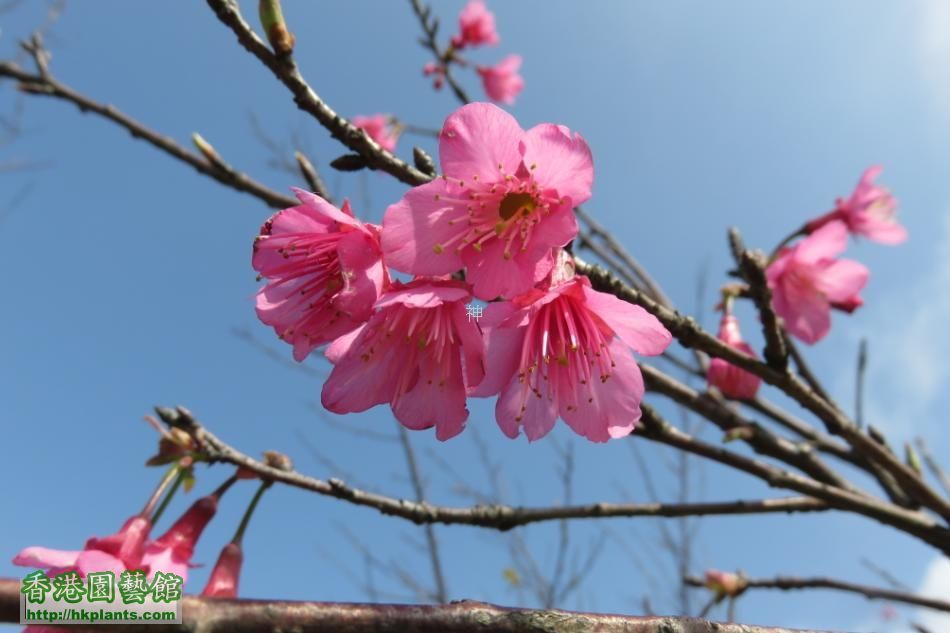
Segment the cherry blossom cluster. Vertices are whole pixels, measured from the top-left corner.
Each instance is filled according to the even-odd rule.
[[[888,190],[874,184],[882,169],[876,165],[865,170],[852,194],[847,198],[838,198],[832,210],[806,223],[782,243],[771,256],[765,272],[768,286],[772,295],[772,306],[789,334],[806,343],[813,344],[824,338],[831,329],[831,310],[851,313],[864,304],[860,294],[871,274],[864,265],[856,261],[839,257],[846,250],[849,234],[886,244],[899,244],[907,239],[906,229],[896,221],[897,201]],[[754,398],[761,381],[757,376],[736,367],[721,359],[712,359],[707,376],[708,382],[727,396],[739,399]],[[722,316],[718,337],[731,346],[751,356],[755,356],[754,350],[742,339],[737,319],[732,313],[735,285],[723,288]]]
[[[513,117],[494,105],[474,102],[449,115],[438,137],[442,176],[414,188],[386,209],[381,226],[358,221],[347,202],[340,208],[313,194],[296,189],[300,205],[280,211],[266,221],[254,243],[252,265],[267,282],[256,295],[257,316],[291,346],[298,362],[321,346],[334,367],[321,391],[324,408],[341,414],[389,404],[396,419],[409,429],[435,428],[437,439],[446,440],[461,433],[469,416],[467,397],[496,397],[495,418],[503,432],[514,439],[522,429],[530,441],[546,436],[560,416],[575,432],[597,443],[630,434],[639,419],[644,383],[630,349],[647,356],[663,353],[672,336],[655,317],[639,307],[593,289],[587,277],[575,274],[572,258],[564,249],[579,233],[573,208],[591,198],[593,159],[585,139],[563,126],[545,123],[524,131]],[[472,319],[470,306],[488,304],[481,319]]]
[[[470,0],[460,13],[458,33],[452,36],[450,44],[441,59],[423,65],[423,75],[432,77],[433,87],[438,90],[444,85],[447,66],[453,63],[468,67],[470,63],[460,55],[461,51],[484,45],[497,46],[500,42],[493,13],[487,9],[483,0]],[[511,105],[525,85],[519,70],[523,60],[520,55],[510,54],[493,66],[473,65],[482,81],[483,87],[490,100]]]

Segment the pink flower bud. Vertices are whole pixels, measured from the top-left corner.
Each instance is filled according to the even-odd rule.
[[[757,376],[747,371],[743,370],[720,358],[713,358],[710,363],[707,375],[708,384],[717,388],[728,397],[738,399],[750,399],[754,397],[762,380]],[[742,339],[737,319],[730,313],[724,312],[717,337],[728,345],[750,356],[756,357],[754,350]]]
[[[207,583],[201,595],[208,597],[237,598],[239,577],[243,560],[243,553],[239,544],[229,543],[221,551],[217,561],[210,575]]]

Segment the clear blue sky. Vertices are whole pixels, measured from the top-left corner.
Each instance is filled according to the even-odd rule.
[[[587,206],[647,265],[679,305],[693,311],[698,276],[709,284],[701,319],[713,327],[712,299],[728,265],[725,228],[739,225],[749,244],[765,247],[851,190],[861,170],[874,162],[886,166],[882,181],[898,195],[911,240],[901,248],[859,243],[849,252],[873,270],[864,308],[850,318],[836,316],[833,333],[808,355],[846,407],[852,402],[854,357],[860,337],[871,336],[868,415],[900,442],[925,433],[938,456],[950,457],[950,434],[945,430],[950,268],[950,14],[942,2],[578,2],[488,2],[496,13],[503,44],[475,55],[487,63],[513,51],[524,56],[525,89],[512,111],[525,127],[541,122],[563,123],[585,135],[595,155],[594,197]],[[241,328],[289,360],[291,355],[254,316],[250,242],[268,210],[254,199],[218,186],[105,123],[60,102],[26,98],[23,137],[3,149],[3,160],[40,160],[43,170],[5,173],[0,181],[0,253],[6,309],[0,312],[0,397],[4,438],[0,576],[20,575],[8,560],[24,545],[78,548],[88,536],[109,534],[142,503],[160,473],[141,467],[156,439],[140,418],[155,404],[186,404],[221,437],[251,453],[272,447],[290,453],[301,470],[323,477],[340,476],[396,496],[411,496],[399,447],[340,433],[314,412],[326,363],[314,357],[310,375],[273,360],[233,334]],[[282,143],[298,135],[336,193],[352,197],[355,211],[374,221],[405,189],[382,174],[336,175],[325,164],[343,151],[314,122],[297,112],[283,87],[236,43],[203,2],[106,1],[71,4],[49,40],[58,79],[117,107],[183,143],[197,130],[234,165],[283,190],[300,181],[267,165],[271,156],[251,132],[251,112]],[[287,2],[284,10],[298,39],[297,59],[319,93],[343,115],[391,112],[414,124],[436,127],[456,105],[449,92],[434,93],[419,71],[428,56],[416,43],[418,28],[406,2]],[[350,531],[382,561],[392,561],[431,585],[415,527],[364,509],[279,487],[266,496],[248,536],[242,596],[327,600],[363,600],[364,561],[345,536]],[[859,561],[866,556],[917,588],[936,556],[907,537],[852,516],[816,516],[705,520],[698,537],[695,567],[742,568],[755,576],[824,574],[875,582]],[[502,467],[511,503],[552,504],[561,498],[554,442],[577,449],[576,501],[648,500],[626,441],[594,446],[560,428],[543,442],[509,441],[495,428],[490,403],[474,403],[470,422]],[[654,520],[571,524],[579,556],[603,538],[607,548],[566,607],[637,614],[649,581],[626,551],[656,566],[661,559]],[[519,596],[502,578],[510,562],[505,536],[469,528],[439,527],[451,597],[518,604]],[[747,595],[738,606],[742,621],[853,630],[880,629],[879,606],[846,595]],[[413,433],[433,501],[458,505],[457,481],[431,457],[447,460],[474,488],[488,488],[472,432],[441,445],[428,433]],[[709,500],[776,494],[753,480],[706,465],[694,494]],[[195,557],[210,565],[252,493],[247,485],[230,493]],[[43,14],[39,0],[0,17],[0,48],[7,58]],[[552,567],[557,528],[551,524],[521,531],[545,571]],[[665,498],[673,499],[664,450],[640,442]],[[385,408],[336,421],[390,433],[395,425]],[[671,611],[669,566],[654,571],[668,580],[650,598],[657,610]],[[208,491],[228,474],[219,468],[199,471],[199,491]],[[384,597],[405,595],[397,583],[377,573],[375,581]],[[438,2],[443,24],[453,25],[461,2]],[[6,84],[0,101],[7,116],[18,102]],[[433,149],[428,139],[403,139],[398,150],[408,157],[413,141]],[[199,568],[188,586],[199,590],[208,571]],[[475,95],[481,92],[473,76],[462,76]],[[242,3],[255,25],[255,2]],[[746,313],[746,333],[760,344]],[[354,582],[326,552],[357,576]],[[177,499],[172,514],[191,501]]]

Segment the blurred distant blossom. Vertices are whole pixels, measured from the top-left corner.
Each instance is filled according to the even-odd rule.
[[[873,184],[884,168],[880,166],[872,166],[864,171],[855,189],[848,199],[837,198],[834,210],[806,224],[805,231],[811,233],[830,222],[837,220],[843,221],[851,233],[877,242],[894,245],[904,242],[907,238],[907,230],[896,220],[897,200],[887,189]]]
[[[357,115],[352,117],[351,122],[354,126],[365,131],[367,135],[387,151],[394,152],[399,136],[398,130],[391,124],[392,116],[387,114],[375,114],[368,116]]]
[[[501,41],[495,27],[495,19],[493,13],[489,11],[482,0],[470,0],[461,13],[459,19],[459,33],[451,38],[451,44],[456,49],[461,49],[467,46],[496,45]]]
[[[524,80],[518,72],[522,63],[521,55],[512,54],[504,58],[501,62],[492,67],[478,66],[476,69],[482,79],[485,92],[493,101],[504,103],[509,105],[514,103],[515,99],[524,87]]]
[[[773,305],[789,333],[809,344],[817,342],[827,334],[831,326],[830,311],[833,306],[849,312],[862,304],[859,294],[869,279],[869,269],[856,261],[836,258],[847,246],[848,229],[844,222],[836,220],[825,225],[792,246],[782,248],[767,269],[766,276],[773,295]]]

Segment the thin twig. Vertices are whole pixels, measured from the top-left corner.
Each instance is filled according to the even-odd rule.
[[[865,377],[867,362],[867,339],[862,337],[859,346],[856,368],[855,401],[855,422],[859,428],[864,427],[864,393]]]
[[[769,365],[779,371],[785,371],[787,364],[787,347],[779,319],[772,306],[772,295],[766,279],[765,270],[767,263],[766,257],[762,252],[746,250],[737,228],[733,227],[729,231],[729,243],[740,274],[748,284],[748,294],[754,302],[759,314],[765,341],[763,356]]]
[[[282,208],[298,204],[294,198],[280,194],[226,165],[222,167],[214,164],[204,156],[186,149],[169,138],[152,130],[110,105],[99,103],[75,91],[53,77],[48,71],[32,74],[9,62],[0,62],[0,77],[13,78],[20,82],[20,90],[28,94],[52,97],[72,103],[84,113],[94,113],[124,128],[135,138],[140,139],[174,158],[191,166],[199,172],[233,189],[250,194],[274,208]],[[30,48],[38,67],[45,68],[45,59],[40,54],[41,49]]]
[[[190,412],[183,408],[171,409],[160,407],[155,410],[165,423],[185,430],[194,438],[204,459],[210,462],[224,462],[247,468],[265,478],[327,496],[375,509],[383,514],[400,517],[419,524],[428,523],[458,524],[505,530],[532,523],[566,519],[650,516],[669,516],[811,512],[828,510],[830,504],[809,497],[796,497],[760,500],[680,504],[620,504],[602,503],[542,508],[527,508],[502,505],[482,505],[470,507],[446,507],[389,497],[349,486],[337,479],[323,480],[292,471],[279,470],[236,450],[222,441],[197,422]],[[918,527],[926,526],[922,516]]]
[[[417,18],[424,33],[424,37],[420,39],[420,43],[432,53],[441,65],[444,78],[459,101],[464,104],[471,102],[470,97],[455,78],[451,71],[452,55],[450,49],[443,50],[439,47],[437,39],[438,29],[438,20],[431,15],[431,7],[425,6],[418,0],[410,0],[413,11]]]
[[[440,556],[438,542],[433,526],[430,522],[424,526],[425,537],[434,579],[436,590],[435,594],[439,603],[444,603],[448,601],[448,594]],[[399,437],[403,450],[410,478],[417,503],[425,503],[425,489],[408,433],[402,424],[397,423]]]
[[[950,612],[950,602],[944,600],[923,596],[909,592],[854,583],[826,577],[801,577],[779,576],[774,578],[764,579],[744,579],[745,590],[756,589],[773,589],[786,591],[795,590],[818,589],[829,589],[862,595],[868,599],[877,600],[885,600],[923,607],[940,611]],[[703,579],[690,576],[685,579],[687,583],[693,586],[705,586]]]
[[[302,76],[292,55],[274,55],[268,46],[252,29],[241,15],[236,3],[231,0],[206,0],[209,6],[223,24],[230,28],[242,46],[266,66],[281,83],[293,94],[295,102],[300,109],[310,114],[335,138],[362,157],[369,168],[383,171],[409,185],[418,185],[430,181],[432,177],[420,171],[384,149],[363,131],[338,114],[325,102],[318,95]]]

